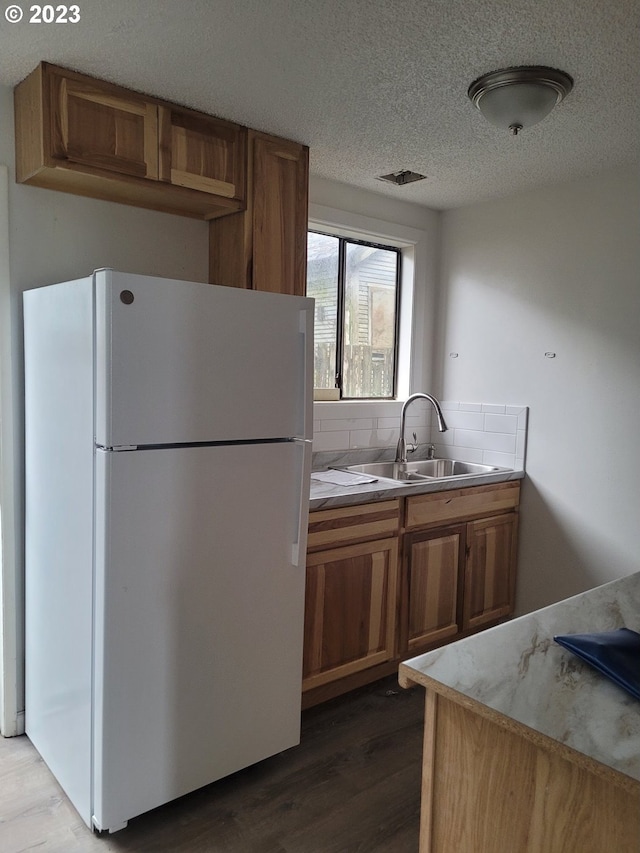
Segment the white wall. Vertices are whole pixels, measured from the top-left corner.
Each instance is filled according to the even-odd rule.
[[[23,608],[22,565],[22,410],[23,388],[22,375],[21,292],[29,288],[86,275],[96,268],[107,267],[143,274],[206,281],[208,274],[208,225],[202,221],[15,184],[13,112],[13,95],[10,89],[0,86],[0,163],[9,166],[9,279],[0,280],[1,310],[10,312],[11,331],[10,370],[2,373],[2,464],[6,486],[2,493],[6,495],[9,486],[14,488],[16,507],[12,531],[3,530],[5,543],[15,538],[16,546],[12,555],[4,548],[2,572],[5,593],[15,585],[15,610],[18,616],[13,638],[4,636],[3,658],[9,668],[13,654],[9,646],[15,642],[15,655],[19,663],[15,693],[21,698],[23,691],[21,663],[23,657],[21,616]],[[11,719],[0,717],[0,727],[8,734],[12,728]],[[3,515],[3,524],[11,523],[11,513]],[[5,611],[14,607],[13,601],[5,600]],[[6,428],[7,416],[12,419],[12,431]],[[3,369],[9,359],[3,358]]]
[[[373,218],[397,225],[422,230],[437,237],[439,218],[438,212],[417,204],[408,202],[402,199],[402,188],[397,189],[397,198],[372,192],[342,183],[311,175],[309,189],[310,203],[334,208],[360,216]],[[313,151],[311,151],[311,161],[313,161]]]
[[[437,390],[446,399],[520,402],[530,407],[526,469],[521,516],[518,609],[524,612],[640,569],[637,535],[639,519],[640,455],[638,451],[640,430],[640,180],[636,170],[624,170],[445,213],[443,225],[442,284],[439,311]]]

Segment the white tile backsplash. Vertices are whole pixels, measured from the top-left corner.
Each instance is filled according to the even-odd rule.
[[[506,453],[513,453],[515,456],[516,442],[516,435],[487,432],[479,429],[477,430],[459,429],[454,431],[454,446],[476,448],[484,450],[495,450]]]
[[[484,429],[486,432],[509,433],[516,434],[518,426],[518,417],[504,414],[484,414]]]
[[[354,430],[350,432],[350,448],[353,449],[391,446],[397,444],[399,433],[399,428],[391,429],[374,428],[369,430]]]
[[[443,409],[446,422],[449,429],[465,429],[481,431],[483,429],[485,417],[481,412],[476,412],[457,410],[448,411]]]
[[[346,449],[350,447],[350,437],[349,432],[343,432],[328,430],[314,430],[313,451],[330,451]]]
[[[314,452],[368,448],[379,448],[395,446],[398,439],[402,402],[392,401],[347,401],[343,402],[314,402],[314,433],[313,448]],[[417,420],[415,425],[411,425],[408,417],[407,422],[407,430],[409,434],[420,425],[424,425],[424,420]],[[423,431],[428,433],[428,425]]]
[[[350,419],[345,419],[325,420],[323,423],[323,430],[341,431],[372,430],[375,424],[373,418],[352,418]]]
[[[466,461],[495,465],[517,469],[524,469],[526,448],[526,438],[528,418],[528,407],[520,405],[447,401],[442,404],[444,416],[450,429],[443,435],[433,428],[431,440],[436,446],[436,455]]]
[[[399,429],[399,416],[395,416],[393,417],[382,417],[378,418],[377,422],[377,426],[384,429]],[[409,418],[407,418],[407,426],[409,426]]]
[[[520,405],[473,402],[446,401],[441,404],[449,430],[444,433],[439,433],[432,417],[432,407],[416,407],[408,413],[406,424],[406,438],[409,443],[415,431],[419,444],[433,442],[438,456],[519,469],[524,469],[528,408]],[[393,401],[314,402],[314,452],[370,448],[395,447],[398,439],[402,402]]]

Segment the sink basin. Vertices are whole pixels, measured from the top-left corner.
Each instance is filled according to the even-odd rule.
[[[434,459],[413,461],[405,463],[395,462],[379,462],[348,466],[342,470],[403,482],[423,482],[430,479],[445,479],[503,472],[510,469],[495,466],[444,459]]]

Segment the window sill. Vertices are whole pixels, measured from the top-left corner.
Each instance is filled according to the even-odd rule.
[[[378,400],[374,399],[358,400],[351,399],[341,400],[314,400],[314,419],[335,418],[370,417],[399,416],[403,405],[403,400]]]
[[[338,388],[330,389],[323,389],[314,389],[314,401],[340,401],[340,393]]]

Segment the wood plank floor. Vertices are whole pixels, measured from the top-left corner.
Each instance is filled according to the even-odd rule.
[[[401,690],[393,677],[304,712],[301,745],[131,821],[125,831],[95,836],[85,826],[26,737],[0,739],[0,853],[87,853],[119,851],[123,853],[230,853],[416,853],[418,846],[419,812],[424,696],[422,689]]]

